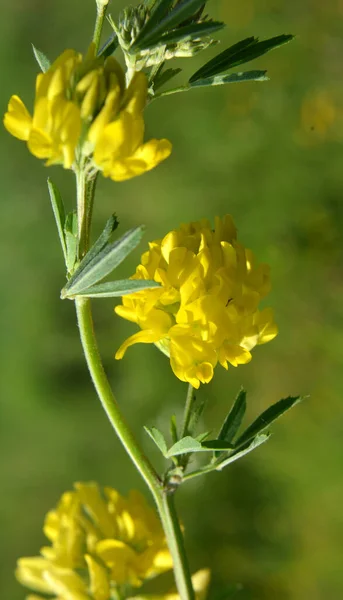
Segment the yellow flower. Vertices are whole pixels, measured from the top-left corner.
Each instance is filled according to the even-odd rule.
[[[201,383],[208,383],[213,377],[214,369],[218,362],[227,369],[229,363],[234,366],[251,361],[251,351],[255,346],[272,340],[277,334],[271,309],[258,310],[259,301],[270,291],[269,267],[263,264],[256,265],[251,251],[243,247],[236,239],[236,230],[231,217],[227,215],[222,219],[216,217],[214,231],[207,219],[185,225],[169,233],[163,239],[149,243],[149,250],[144,254],[133,278],[155,280],[161,287],[123,296],[123,304],[115,308],[117,314],[139,325],[142,330],[127,339],[116,353],[116,358],[121,359],[128,347],[136,343],[155,343],[170,359],[171,367],[178,378],[198,388]]]
[[[169,141],[164,139],[160,140],[153,139],[143,144],[144,128],[143,109],[146,103],[147,93],[147,79],[143,73],[136,73],[132,80],[119,116],[116,120],[112,121],[110,113],[115,111],[106,105],[91,128],[89,138],[95,142],[94,157],[94,162],[103,172],[104,176],[108,176],[117,181],[128,179],[141,174],[153,168],[160,162],[169,156],[171,152],[171,145]],[[100,120],[102,127],[97,127]],[[95,134],[99,128],[99,134]],[[113,101],[115,107],[115,99]]]
[[[103,497],[96,483],[77,483],[73,492],[68,492],[63,495],[56,509],[48,513],[45,521],[44,532],[52,545],[41,548],[41,556],[20,558],[18,562],[17,577],[21,583],[39,593],[52,595],[59,600],[108,600],[112,591],[122,586],[139,587],[144,581],[172,568],[172,560],[166,545],[162,528],[156,515],[138,492],[131,492],[126,499],[112,488],[105,488]]]
[[[210,580],[210,572],[206,568],[195,573],[192,577],[192,581],[193,587],[195,594],[196,600],[205,600],[207,596],[207,592]],[[152,595],[136,596],[133,598],[128,598],[128,600],[180,600],[180,596],[174,591],[163,595]]]
[[[147,99],[147,79],[143,73],[136,73],[127,89],[125,85],[125,76],[120,66],[113,57],[103,58],[95,56],[93,44],[85,57],[73,50],[66,50],[56,60],[47,71],[37,76],[33,117],[18,96],[11,97],[4,119],[5,128],[14,136],[26,142],[31,153],[40,159],[47,159],[46,165],[59,164],[71,169],[78,157],[89,158],[88,168],[102,171],[105,176],[119,181],[139,175],[153,168],[171,153],[171,143],[166,140],[152,140],[143,144],[144,128],[143,113]]]

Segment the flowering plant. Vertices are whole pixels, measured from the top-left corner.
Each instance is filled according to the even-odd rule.
[[[112,426],[152,494],[161,520],[136,491],[125,498],[112,488],[101,491],[96,483],[75,483],[75,491],[64,493],[56,509],[47,514],[43,530],[51,545],[42,548],[39,556],[19,559],[16,578],[35,593],[27,598],[38,600],[48,595],[56,600],[178,600],[205,600],[209,583],[209,570],[202,569],[191,575],[184,546],[183,532],[173,500],[178,487],[189,479],[222,469],[268,440],[268,426],[299,401],[300,397],[288,397],[272,405],[244,430],[240,430],[246,407],[246,391],[240,390],[216,437],[196,430],[202,408],[193,391],[212,379],[218,363],[226,369],[250,362],[254,346],[271,341],[278,334],[271,308],[260,308],[260,303],[270,290],[269,266],[257,263],[252,252],[240,243],[231,215],[216,218],[214,226],[206,219],[180,226],[150,244],[132,278],[104,281],[141,241],[144,227],[138,226],[112,242],[118,221],[115,215],[110,216],[99,238],[91,245],[91,227],[97,178],[100,173],[118,183],[152,170],[172,153],[169,139],[144,139],[144,112],[146,105],[164,96],[192,90],[237,82],[266,80],[266,71],[227,72],[293,39],[291,35],[282,35],[262,41],[250,36],[219,53],[192,74],[183,86],[165,88],[183,69],[166,67],[173,58],[190,58],[216,44],[213,35],[225,25],[204,14],[206,0],[146,0],[124,10],[116,21],[109,17],[113,33],[100,48],[100,40],[109,0],[97,0],[97,15],[93,37],[85,55],[68,48],[52,63],[40,50],[33,49],[42,72],[37,76],[32,116],[18,95],[11,96],[4,120],[5,128],[15,137],[26,142],[30,152],[49,166],[59,164],[75,173],[77,185],[76,210],[67,214],[58,187],[48,178],[48,187],[66,268],[66,282],[60,296],[75,303],[82,346],[94,386]],[[117,349],[116,358],[121,359],[131,344],[152,343],[168,357],[174,375],[188,386],[182,425],[171,418],[171,442],[155,427],[144,427],[166,461],[163,474],[157,473],[149,458],[142,451],[122,415],[107,378],[96,342],[91,311],[91,298],[122,297],[122,304],[115,307],[116,314],[137,324],[141,328]],[[145,590],[145,582],[173,568],[176,588],[156,596]],[[198,468],[189,469],[190,460],[196,452],[210,458]],[[124,68],[113,55],[121,49]]]

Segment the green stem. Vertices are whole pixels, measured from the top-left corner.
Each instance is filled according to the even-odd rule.
[[[193,386],[189,383],[187,394],[185,407],[184,411],[182,431],[181,434],[181,438],[189,434],[188,428],[192,412],[193,403],[195,398]]]
[[[88,368],[95,388],[106,414],[116,433],[139,472],[146,482],[154,498],[157,505],[170,552],[172,557],[176,584],[181,600],[195,600],[191,577],[184,545],[182,533],[174,504],[173,497],[169,495],[163,487],[163,483],[151,463],[141,450],[122,415],[106,375],[102,362],[95,335],[91,309],[91,302],[89,298],[77,297],[75,301],[77,317],[81,341]],[[87,252],[89,245],[89,237],[93,202],[96,182],[87,182],[86,177],[81,170],[76,172],[77,180],[77,194],[79,246],[83,254]]]
[[[160,516],[166,537],[168,546],[173,559],[173,565],[176,584],[181,600],[195,600],[195,596],[192,584],[190,571],[184,543],[183,536],[175,506],[174,499],[174,495],[169,495],[164,493],[162,497],[157,503]]]
[[[107,9],[108,4],[101,0],[97,0],[97,15],[94,29],[93,38],[93,42],[95,45],[95,53],[97,53],[99,48],[102,30],[103,25]]]
[[[140,449],[121,413],[109,383],[103,367],[95,336],[91,311],[91,299],[78,297],[75,301],[78,322],[81,340],[85,356],[92,380],[102,405],[117,435],[140,473],[145,480],[155,498],[160,495],[163,484],[151,464]]]
[[[173,496],[166,494],[160,479],[150,462],[140,449],[120,411],[104,370],[95,336],[91,311],[91,301],[87,298],[76,298],[75,303],[81,340],[86,360],[92,380],[102,405],[115,431],[139,472],[143,477],[152,493],[158,508],[170,552],[172,557],[176,584],[181,600],[194,600],[195,596],[192,586],[191,577],[184,545],[182,533],[173,500]]]

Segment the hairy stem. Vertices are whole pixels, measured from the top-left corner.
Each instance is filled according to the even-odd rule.
[[[108,2],[100,1],[102,0],[97,0],[97,15],[94,29],[93,38],[93,42],[95,45],[95,52],[97,53],[99,48],[102,30],[105,17],[107,9]]]

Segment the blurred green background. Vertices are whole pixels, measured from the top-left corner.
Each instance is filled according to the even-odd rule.
[[[184,486],[178,495],[193,570],[210,565],[213,575],[211,598],[226,585],[231,585],[237,600],[337,600],[343,597],[343,469],[343,368],[343,290],[342,267],[343,243],[343,76],[343,0],[220,0],[212,0],[212,15],[224,19],[228,25],[222,37],[223,47],[250,35],[267,37],[283,33],[298,34],[295,42],[255,61],[249,68],[268,68],[270,83],[247,83],[171,96],[152,104],[147,111],[147,128],[150,135],[172,139],[174,149],[171,158],[155,170],[124,185],[105,180],[99,182],[94,228],[96,234],[114,209],[119,214],[122,231],[143,221],[147,226],[146,240],[158,238],[181,222],[231,213],[237,224],[241,241],[272,267],[273,291],[267,302],[274,307],[281,333],[273,343],[256,349],[251,364],[226,372],[218,366],[214,381],[200,390],[208,400],[203,429],[216,429],[241,384],[249,391],[249,419],[286,394],[310,394],[310,398],[277,423],[270,443],[223,472]],[[25,592],[13,578],[16,557],[36,554],[44,541],[41,530],[44,515],[76,480],[95,480],[123,491],[144,486],[115,438],[94,393],[82,358],[72,303],[58,299],[65,277],[46,187],[46,177],[50,174],[62,190],[66,202],[71,208],[75,192],[72,174],[57,167],[48,170],[28,152],[25,145],[3,131],[1,137],[1,395],[0,596],[9,600],[25,598]],[[53,59],[66,47],[87,48],[93,24],[95,2],[91,0],[18,0],[2,3],[0,47],[2,83],[0,91],[2,113],[11,94],[16,92],[31,107],[37,69],[29,43],[33,42]],[[158,464],[159,459],[143,430],[143,424],[165,427],[170,413],[181,414],[186,388],[172,374],[167,359],[152,346],[134,346],[118,364],[112,358],[117,347],[136,328],[113,315],[113,301],[94,302],[96,326],[105,364],[123,410],[141,443]],[[194,60],[183,63],[187,75],[214,53],[211,49]],[[121,267],[120,276],[130,275],[141,255],[139,250]],[[114,17],[123,3],[113,0],[111,10]]]

